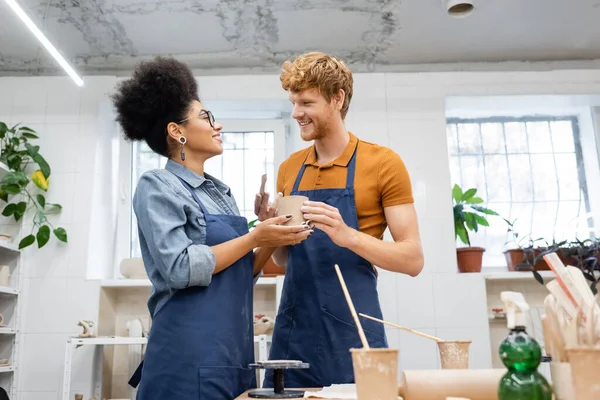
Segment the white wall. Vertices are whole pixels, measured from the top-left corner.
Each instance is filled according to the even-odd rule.
[[[491,366],[485,288],[483,278],[475,274],[457,274],[451,212],[450,181],[445,131],[445,96],[470,96],[536,94],[600,94],[600,71],[549,71],[535,72],[364,74],[356,76],[355,94],[346,125],[361,138],[389,146],[403,157],[411,174],[425,253],[426,269],[415,279],[382,271],[380,280],[381,298],[386,319],[448,339],[473,339],[471,364],[474,368]],[[98,283],[85,280],[88,231],[92,188],[94,146],[101,131],[96,127],[98,106],[116,82],[114,77],[87,77],[85,88],[79,89],[65,78],[0,78],[0,118],[12,122],[22,120],[39,131],[42,138],[41,151],[53,167],[52,198],[64,205],[61,221],[68,229],[70,240],[69,246],[57,246],[55,240],[43,250],[31,249],[25,250],[23,267],[28,271],[22,298],[27,302],[23,324],[24,340],[19,367],[21,374],[19,387],[25,400],[57,399],[60,391],[64,345],[67,335],[79,333],[76,322],[83,318],[97,319]],[[199,77],[202,98],[208,101],[251,100],[286,100],[276,76]],[[431,341],[389,329],[391,345],[400,348],[402,369],[438,368],[436,347]],[[89,362],[76,375],[77,386],[89,397]],[[83,363],[86,355],[80,353],[75,363]],[[291,149],[303,147],[303,142],[295,142]]]

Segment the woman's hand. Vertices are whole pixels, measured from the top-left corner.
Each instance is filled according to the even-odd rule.
[[[288,226],[279,225],[291,219],[291,215],[283,216],[270,218],[258,224],[254,230],[250,232],[252,236],[255,247],[269,247],[273,248],[298,244],[307,239],[312,233],[312,229],[304,225]]]

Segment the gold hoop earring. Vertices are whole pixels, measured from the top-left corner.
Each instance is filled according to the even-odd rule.
[[[181,158],[182,161],[186,161],[185,160],[184,146],[186,142],[186,138],[184,136],[180,136],[179,139],[178,139],[181,146],[181,150],[180,154]]]

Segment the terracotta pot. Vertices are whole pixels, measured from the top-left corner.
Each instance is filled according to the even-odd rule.
[[[263,269],[263,276],[266,277],[272,277],[276,276],[285,275],[285,268],[280,267],[270,258],[265,265]]]
[[[457,260],[460,273],[481,272],[482,266],[482,262],[483,252],[485,252],[485,249],[480,247],[465,247],[457,249]]]
[[[506,259],[507,263],[507,267],[509,271],[518,271],[517,266],[521,264],[525,258],[525,254],[523,250],[519,249],[512,249],[504,252]],[[551,270],[543,258],[542,258],[535,263],[534,268],[536,271],[540,271]],[[577,265],[577,261],[570,257],[566,257],[560,251],[556,253],[565,265]],[[541,250],[535,248],[533,251],[536,258],[541,252]]]

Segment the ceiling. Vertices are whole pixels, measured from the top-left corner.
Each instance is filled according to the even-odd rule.
[[[160,54],[174,55],[196,69],[211,70],[235,69],[276,71],[283,61],[305,51],[318,50],[341,56],[356,70],[372,71],[393,65],[468,63],[511,61],[588,60],[600,59],[600,0],[475,0],[476,11],[466,18],[451,18],[439,0],[18,0],[38,26],[78,71],[84,74],[117,73],[130,70],[137,61]],[[0,75],[42,74],[64,74],[61,70],[7,5],[0,0]]]

